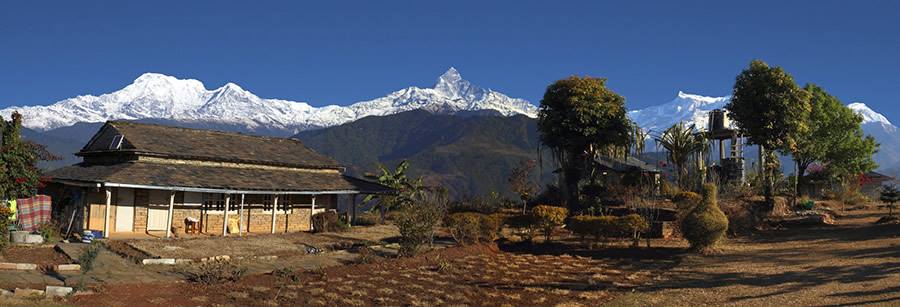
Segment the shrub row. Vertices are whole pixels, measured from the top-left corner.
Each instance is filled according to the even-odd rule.
[[[454,240],[461,244],[470,244],[484,242],[492,242],[498,238],[502,224],[502,218],[498,215],[494,214],[490,215],[481,213],[471,212],[462,212],[448,215],[445,220],[445,224]]]
[[[619,237],[625,237],[638,238],[639,233],[649,229],[649,224],[642,216],[635,214],[620,217],[614,216],[593,216],[581,215],[572,217],[566,227],[575,234],[580,236],[583,241],[588,237],[592,237],[595,241],[602,238]]]

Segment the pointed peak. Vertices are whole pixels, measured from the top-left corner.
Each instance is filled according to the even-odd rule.
[[[859,102],[855,102],[847,105],[848,108],[852,110],[856,113],[863,117],[863,123],[870,123],[875,122],[889,127],[893,125],[885,116],[875,111],[869,107],[865,103]]]
[[[438,85],[443,84],[454,84],[459,82],[463,80],[459,72],[454,67],[450,67],[447,71],[440,76],[438,81]]]

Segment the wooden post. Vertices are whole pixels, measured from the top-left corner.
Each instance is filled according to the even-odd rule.
[[[276,229],[276,216],[278,204],[278,195],[276,194],[273,199],[273,203],[271,217],[271,233],[274,234]]]
[[[313,227],[313,221],[312,217],[315,213],[316,201],[316,195],[312,195],[311,202],[310,221],[309,220],[310,230],[314,230]]]
[[[353,194],[352,198],[350,215],[351,213],[350,223],[351,225],[355,225],[356,218],[357,204],[358,195],[357,194]]]
[[[243,236],[243,222],[244,208],[245,194],[241,194],[241,199],[239,213],[239,222],[238,226],[239,232],[239,236]]]
[[[223,215],[223,224],[222,233],[223,237],[227,236],[228,216],[228,212],[230,208],[230,194],[226,194],[225,199],[225,205]]]
[[[175,191],[171,191],[167,217],[166,238],[170,238],[172,233],[171,228],[172,230],[173,222],[174,205],[175,195]]]
[[[108,187],[106,188],[105,189],[105,214],[104,218],[103,237],[105,238],[109,238],[109,224],[111,201],[111,191]]]

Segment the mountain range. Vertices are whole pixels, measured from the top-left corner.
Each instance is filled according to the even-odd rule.
[[[78,160],[70,154],[78,151],[103,122],[110,120],[131,120],[199,128],[206,128],[285,137],[296,136],[313,148],[336,158],[358,173],[371,170],[374,163],[391,164],[407,158],[421,169],[415,172],[447,185],[458,195],[477,195],[502,188],[507,172],[518,160],[536,157],[537,147],[536,125],[537,107],[530,102],[477,86],[464,79],[456,69],[451,68],[442,74],[432,88],[406,87],[382,97],[341,106],[335,105],[315,107],[306,102],[261,98],[231,82],[210,91],[199,81],[152,73],[144,74],[120,90],[99,96],[82,95],[45,106],[12,107],[0,110],[0,115],[7,117],[14,111],[24,114],[24,137],[41,142],[66,159],[44,164],[45,169],[73,163]],[[704,129],[709,111],[724,107],[731,97],[711,97],[680,92],[669,102],[627,112],[630,118],[653,135],[658,135],[666,128],[681,121]],[[882,170],[893,175],[900,175],[900,133],[888,119],[858,101],[847,106],[863,116],[863,129],[882,144],[875,158]]]
[[[538,109],[526,100],[509,97],[496,91],[479,87],[462,78],[458,71],[452,67],[441,75],[433,88],[407,87],[380,98],[353,103],[346,106],[330,105],[316,108],[305,102],[261,98],[231,82],[210,91],[200,81],[192,79],[181,79],[157,73],[145,73],[120,90],[99,96],[83,95],[63,100],[47,106],[12,107],[0,110],[0,115],[8,117],[14,111],[21,113],[26,120],[24,126],[33,130],[46,131],[81,123],[98,123],[110,120],[151,120],[156,119],[196,125],[231,126],[237,129],[266,134],[291,135],[303,130],[335,126],[368,116],[393,114],[405,111],[420,109],[442,114],[451,114],[462,111],[493,110],[505,116],[520,114],[535,117]]]

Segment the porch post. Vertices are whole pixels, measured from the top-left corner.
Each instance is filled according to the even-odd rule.
[[[109,224],[111,201],[111,191],[109,187],[105,188],[105,214],[104,218],[103,237],[105,238],[109,238],[109,228],[110,222]]]
[[[245,194],[241,194],[241,199],[239,213],[239,223],[238,227],[239,231],[239,236],[243,236],[243,224],[244,206]]]
[[[353,193],[352,200],[351,216],[350,223],[352,225],[354,225],[356,220],[357,212],[357,201],[358,195]]]
[[[275,194],[273,199],[273,203],[271,217],[271,233],[273,234],[275,233],[276,225],[276,216],[278,204],[278,196],[279,195]]]
[[[226,236],[227,234],[228,217],[228,213],[230,205],[230,194],[226,194],[225,199],[225,206],[223,214],[223,221],[222,236]]]
[[[310,219],[309,223],[310,227],[310,230],[314,230],[313,227],[313,221],[312,217],[315,213],[316,201],[316,196],[317,195],[313,194],[311,200],[311,204]]]
[[[170,196],[167,217],[166,238],[167,238],[171,237],[172,231],[171,231],[173,224],[174,203],[175,197],[175,191],[171,191]]]

